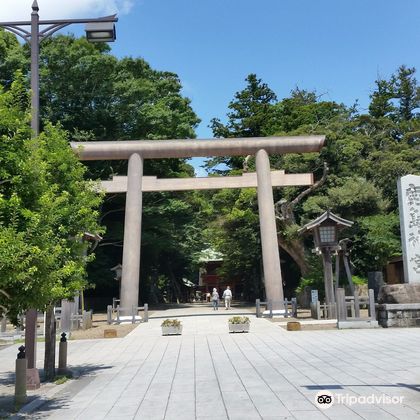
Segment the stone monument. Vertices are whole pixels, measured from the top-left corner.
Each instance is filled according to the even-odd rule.
[[[404,268],[404,277],[405,283],[420,283],[420,176],[411,175],[407,175],[398,179],[398,195],[400,219],[402,245]]]
[[[385,327],[403,327],[420,326],[420,176],[412,175],[406,175],[397,180],[402,247],[404,268],[404,284],[386,285],[382,286],[379,292],[378,299],[379,304],[378,311],[378,315],[379,323]]]

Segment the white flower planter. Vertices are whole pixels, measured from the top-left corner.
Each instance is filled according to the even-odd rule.
[[[181,335],[182,333],[182,325],[178,327],[172,326],[162,326],[162,334],[163,336],[168,335]]]
[[[238,332],[240,333],[245,332],[249,332],[250,327],[250,323],[239,324],[235,324],[229,323],[229,332],[235,333]]]

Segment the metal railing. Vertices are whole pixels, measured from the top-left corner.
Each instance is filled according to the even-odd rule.
[[[337,288],[337,317],[339,321],[354,320],[364,320],[369,319],[373,321],[376,320],[375,304],[374,297],[374,293],[373,289],[368,289],[368,297],[360,297],[356,291],[354,292],[354,296],[345,296],[345,290],[342,288]],[[368,307],[368,317],[361,317],[360,310],[362,306]]]
[[[133,306],[130,308],[124,308],[117,305],[114,309],[113,305],[107,305],[107,322],[109,325],[113,323],[119,324],[122,322],[127,322],[128,319],[131,318],[131,322],[133,325],[136,321],[143,322],[148,322],[148,304],[146,303],[141,307]],[[139,312],[143,311],[143,316],[139,316]]]
[[[311,310],[311,317],[318,320],[323,319],[336,319],[337,309],[336,303],[329,304],[325,303],[321,304],[319,300],[315,302],[311,302],[310,306]]]
[[[297,301],[295,297],[290,300],[286,299],[283,301],[275,301],[269,300],[265,302],[260,300],[261,299],[256,299],[256,317],[259,318],[264,316],[272,318],[273,316],[273,312],[277,310],[272,308],[279,307],[282,312],[284,310],[284,314],[281,314],[285,317],[297,317]],[[263,305],[265,308],[263,311],[261,308]],[[264,314],[267,310],[268,314]]]
[[[120,299],[114,298],[113,297],[112,308],[114,309],[118,308],[117,307],[120,303]]]

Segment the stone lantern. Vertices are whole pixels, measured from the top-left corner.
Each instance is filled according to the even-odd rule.
[[[325,291],[325,299],[327,304],[335,304],[335,299],[333,282],[332,259],[332,253],[341,250],[340,246],[338,242],[338,234],[339,230],[353,225],[353,222],[342,218],[334,214],[328,210],[316,219],[303,226],[298,232],[303,233],[312,232],[315,244],[315,253],[322,255],[323,260]]]
[[[122,266],[120,263],[110,269],[110,271],[116,272],[115,273],[114,281],[115,279],[118,283],[119,281],[119,295],[118,300],[120,299],[121,293],[121,288],[122,270]]]

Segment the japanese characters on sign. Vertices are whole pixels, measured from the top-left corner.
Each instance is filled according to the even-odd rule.
[[[408,175],[398,179],[398,194],[400,218],[402,245],[404,264],[404,274],[405,282],[411,283],[420,282],[420,176]]]

